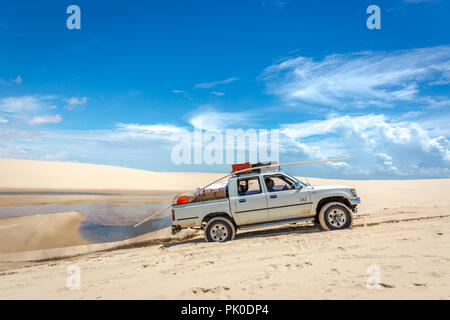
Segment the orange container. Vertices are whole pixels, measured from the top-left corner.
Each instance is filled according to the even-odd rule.
[[[245,162],[247,163],[237,164],[233,164],[232,167],[232,172],[234,172],[245,169],[251,168],[251,166],[250,162]]]
[[[180,196],[177,200],[176,204],[183,204],[193,202],[193,197],[191,196]]]

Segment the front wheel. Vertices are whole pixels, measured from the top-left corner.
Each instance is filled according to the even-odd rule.
[[[349,208],[345,204],[338,202],[332,202],[324,205],[321,209],[319,213],[319,220],[320,224],[323,229],[328,231],[333,230],[339,230],[349,228],[352,222],[352,214]]]
[[[222,242],[232,240],[235,238],[236,229],[234,225],[228,218],[224,217],[215,217],[208,221],[204,229],[205,239],[208,242]]]

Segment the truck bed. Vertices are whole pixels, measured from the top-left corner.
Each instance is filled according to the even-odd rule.
[[[213,199],[209,200],[176,205],[173,205],[172,207],[174,211],[174,219],[173,224],[182,226],[183,228],[187,228],[193,226],[197,226],[201,225],[202,219],[205,215],[213,212],[224,213],[230,214],[230,204],[228,198],[223,198],[219,199]]]

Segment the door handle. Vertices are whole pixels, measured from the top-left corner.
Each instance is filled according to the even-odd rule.
[[[270,195],[270,198],[277,198],[277,195]]]
[[[239,202],[243,203],[241,202],[246,202],[246,200],[244,197],[243,199],[239,199]]]

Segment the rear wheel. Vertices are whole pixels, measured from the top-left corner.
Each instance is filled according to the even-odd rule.
[[[332,230],[339,230],[349,228],[352,222],[352,215],[351,211],[345,204],[338,202],[332,202],[324,205],[321,209],[319,213],[319,221],[322,228],[327,231]]]
[[[236,230],[234,224],[228,218],[219,216],[221,217],[215,217],[208,221],[204,229],[205,240],[208,242],[222,242],[232,240],[234,239]]]

